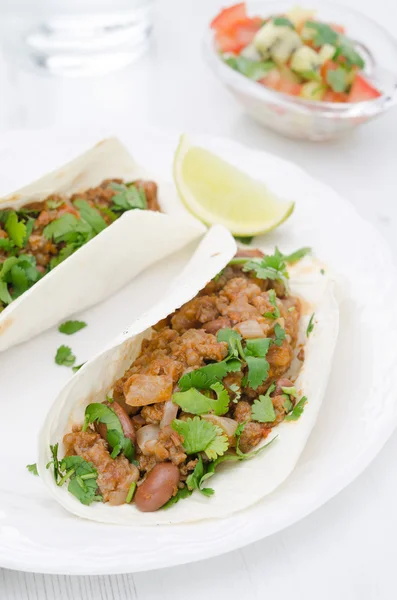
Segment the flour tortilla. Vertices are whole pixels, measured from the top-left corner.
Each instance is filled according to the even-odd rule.
[[[327,385],[338,332],[339,313],[333,290],[333,281],[321,275],[317,264],[310,259],[305,259],[305,275],[298,270],[295,275],[291,272],[291,293],[303,298],[303,313],[298,343],[304,347],[305,359],[303,366],[296,359],[292,363],[290,375],[298,375],[296,386],[300,397],[306,395],[308,402],[299,420],[282,423],[273,430],[266,443],[277,436],[273,443],[253,459],[237,463],[223,463],[208,483],[216,492],[210,499],[196,492],[188,499],[180,501],[169,509],[150,513],[141,513],[133,505],[111,506],[100,502],[86,507],[67,491],[67,486],[59,487],[55,484],[52,470],[47,470],[46,465],[51,458],[48,446],[60,442],[59,457],[63,456],[62,438],[74,424],[83,422],[86,405],[92,402],[104,402],[107,393],[139,354],[142,340],[151,336],[153,332],[151,326],[194,297],[217,272],[227,264],[235,250],[233,239],[222,226],[215,226],[208,234],[164,301],[134,323],[115,344],[85,365],[64,389],[56,400],[47,418],[40,435],[38,469],[42,479],[52,495],[65,509],[78,516],[100,522],[127,525],[147,525],[174,524],[226,517],[259,501],[278,487],[293,470],[315,424]],[[307,338],[306,331],[310,316],[315,311],[313,332]]]
[[[207,231],[202,224],[189,216],[176,217],[145,210],[133,210],[126,213],[48,274],[0,313],[0,351],[27,340],[58,323],[77,311],[82,310],[107,298],[141,272],[159,260],[176,252],[191,242],[200,238]],[[6,197],[0,199],[0,210],[10,208],[17,210],[29,203],[43,200],[52,194],[70,195],[98,185],[105,179],[120,178],[130,182],[140,178],[152,179],[159,184],[159,203],[166,206],[178,200],[174,186],[163,184],[145,172],[132,158],[124,146],[115,137],[101,141],[87,152],[66,165]]]

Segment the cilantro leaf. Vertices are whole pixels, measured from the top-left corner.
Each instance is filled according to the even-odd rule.
[[[315,315],[315,313],[313,313],[310,318],[306,331],[306,337],[309,337],[310,333],[311,334],[314,329],[314,322],[313,322]]]
[[[67,366],[69,367],[75,364],[76,358],[73,354],[71,348],[62,344],[57,350],[55,358],[55,363],[61,366]]]
[[[273,319],[276,319],[280,317],[280,311],[277,305],[276,300],[276,294],[274,289],[270,289],[268,293],[269,302],[273,307],[273,311],[271,312],[265,312],[264,315],[265,317]]]
[[[57,443],[54,445],[50,445],[50,451],[52,456],[52,460],[49,461],[46,466],[46,469],[49,469],[51,465],[53,465],[54,473],[54,478],[56,483],[58,482],[59,474],[58,448],[59,444]]]
[[[266,357],[268,351],[272,342],[272,338],[254,338],[246,340],[246,347],[245,351],[246,355],[250,356],[259,357]]]
[[[346,69],[341,67],[336,68],[338,69],[332,70],[327,70],[326,80],[328,84],[329,84],[333,91],[341,93],[346,91],[349,86]]]
[[[78,249],[70,245],[61,249],[57,256],[55,256],[51,259],[50,264],[50,269],[54,269],[57,266],[67,258],[74,253],[75,249]]]
[[[200,455],[197,463],[193,472],[188,476],[186,480],[186,484],[191,491],[196,489],[206,496],[210,496],[214,494],[214,490],[211,488],[206,488],[202,487],[203,482],[207,479],[205,478],[206,472],[206,468],[204,465],[201,455]]]
[[[54,210],[58,208],[64,204],[64,201],[62,200],[53,200],[49,199],[51,200],[47,200],[46,204],[48,209],[50,210]]]
[[[227,64],[236,71],[255,81],[262,79],[273,69],[275,68],[275,63],[272,61],[257,61],[249,59],[243,56],[232,56],[225,59],[225,63]],[[244,243],[250,243],[253,238],[235,238]]]
[[[27,465],[26,467],[29,472],[36,476],[38,476],[37,464],[35,463],[33,464]]]
[[[181,407],[183,411],[193,414],[198,415],[214,412],[215,415],[222,415],[227,413],[230,400],[228,393],[221,383],[217,382],[210,387],[217,394],[217,399],[215,400],[201,393],[196,388],[191,388],[184,392],[178,392],[174,393],[172,399],[174,403]]]
[[[239,371],[241,368],[241,364],[239,360],[235,359],[229,359],[216,363],[212,363],[183,375],[179,380],[178,385],[181,391],[185,391],[193,387],[199,389],[210,389],[213,384],[220,382],[229,373]]]
[[[290,413],[293,407],[293,404],[287,395],[285,398],[283,405],[284,409],[287,414]]]
[[[295,29],[295,28],[293,24],[288,18],[284,17],[276,17],[272,19],[273,24],[276,26],[285,26]]]
[[[78,219],[75,215],[68,213],[63,215],[59,218],[53,221],[46,226],[43,231],[43,235],[49,240],[53,239],[55,243],[64,242],[68,244],[72,244],[74,250],[82,246],[95,236],[95,232],[91,226],[87,222],[82,219]]]
[[[318,22],[314,21],[306,21],[304,27],[305,29],[308,28],[313,30],[313,35],[312,40],[315,47],[319,47],[325,44],[336,46],[338,41],[338,35],[330,26],[325,23]]]
[[[8,287],[6,282],[0,280],[0,302],[4,303],[6,305],[10,304],[12,302],[12,298],[8,290]]]
[[[286,333],[279,323],[276,323],[274,329],[275,337],[274,344],[278,346],[281,346],[286,336]]]
[[[71,335],[79,331],[88,325],[84,322],[82,321],[74,320],[70,320],[61,324],[58,328],[59,332],[67,335]]]
[[[308,402],[307,397],[303,396],[301,399],[295,406],[294,408],[285,418],[286,421],[294,421],[298,420],[303,413],[305,404]]]
[[[252,408],[251,415],[253,420],[262,423],[275,422],[276,416],[272,401],[270,395],[274,390],[276,386],[273,383],[268,389],[265,395],[260,395],[259,398],[254,401]]]
[[[101,496],[97,495],[98,486],[97,481],[98,472],[92,463],[84,460],[81,456],[66,456],[60,463],[60,471],[61,478],[57,483],[58,486],[62,486],[69,479],[68,491],[74,495],[82,504],[89,505],[94,501],[102,500]]]
[[[228,439],[221,429],[210,422],[203,420],[196,416],[192,419],[188,419],[184,421],[176,419],[172,422],[172,427],[183,439],[183,447],[187,454],[195,454],[204,451],[210,459],[215,458],[219,455],[221,455],[228,449]]]
[[[90,225],[96,234],[100,233],[102,231],[108,227],[106,223],[100,214],[95,208],[91,207],[87,201],[80,199],[74,201],[75,206],[78,210],[82,219]]]
[[[246,262],[243,266],[243,271],[246,272],[253,270],[259,279],[268,279],[281,281],[285,283],[289,276],[283,254],[276,247],[274,254],[265,256],[261,259],[253,259]]]
[[[335,61],[341,55],[346,61],[346,63],[349,67],[358,66],[360,70],[365,68],[365,62],[359,53],[355,49],[352,42],[346,37],[340,34],[339,41],[334,58]]]
[[[80,363],[82,364],[78,365],[72,367],[72,371],[75,373],[81,369],[83,367],[85,363]]]
[[[145,193],[142,188],[138,189],[134,184],[127,185],[123,184],[111,183],[111,188],[119,192],[112,197],[113,206],[113,210],[124,211],[135,209],[147,209],[147,202]]]
[[[26,236],[26,226],[23,222],[18,220],[18,217],[15,211],[10,211],[8,215],[7,219],[5,223],[5,229],[13,243],[19,248],[23,247]]]
[[[161,508],[163,509],[167,509],[174,505],[175,504],[181,499],[185,499],[191,496],[193,492],[186,487],[185,487],[181,489],[178,489],[177,493],[168,500]]]
[[[231,391],[235,394],[235,396],[233,400],[234,404],[235,402],[236,404],[241,397],[241,388],[236,384],[231,384],[229,387]]]
[[[312,250],[311,247],[303,247],[295,251],[288,255],[284,255],[284,259],[286,263],[291,264],[293,264],[297,262],[303,258],[307,255],[311,254]]]
[[[26,291],[29,287],[29,283],[25,272],[23,268],[17,264],[12,267],[10,271],[10,275],[13,287],[13,294],[14,298],[17,297]]]
[[[2,250],[6,253],[9,254],[15,248],[15,244],[14,243],[11,239],[7,238],[0,238],[0,250]]]
[[[106,439],[112,449],[111,457],[115,458],[122,452],[131,463],[135,455],[135,449],[130,439],[124,436],[124,432],[120,421],[114,410],[105,404],[99,403],[92,403],[86,406],[83,430],[85,430],[89,423],[99,422],[107,425],[107,430]]]
[[[228,345],[229,355],[234,357],[238,357],[240,355],[243,359],[244,355],[241,344],[242,336],[235,330],[228,328],[222,328],[217,333],[217,342],[227,342]]]
[[[248,368],[248,383],[251,388],[255,390],[266,381],[269,371],[269,364],[266,358],[255,357],[253,356],[247,356],[246,360]]]

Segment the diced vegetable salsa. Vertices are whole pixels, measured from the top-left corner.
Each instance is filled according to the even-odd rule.
[[[235,70],[261,85],[286,94],[300,97],[307,100],[337,103],[367,101],[381,96],[381,92],[374,87],[364,76],[365,61],[356,48],[354,42],[345,35],[345,28],[341,25],[322,22],[316,19],[316,12],[297,7],[282,15],[277,15],[266,18],[248,16],[245,3],[241,3],[222,10],[210,24],[215,33],[215,43],[225,63]]]

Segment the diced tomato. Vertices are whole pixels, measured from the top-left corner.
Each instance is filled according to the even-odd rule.
[[[267,87],[272,89],[277,90],[281,79],[281,75],[279,71],[276,69],[272,69],[264,78],[259,81],[259,82]]]
[[[301,88],[301,84],[292,82],[285,78],[281,78],[277,89],[281,92],[287,94],[297,96],[300,94]]]
[[[272,69],[262,80],[261,78],[260,83],[269,88],[286,94],[293,95],[299,95],[301,88],[301,84],[296,83],[281,75],[278,69]]]
[[[251,43],[255,35],[260,28],[262,23],[261,18],[246,18],[245,20],[236,22],[229,31],[217,30],[216,29],[215,38],[218,49],[223,52],[229,52],[238,53],[248,45]]]
[[[341,25],[332,23],[329,23],[329,27],[335,31],[336,33],[343,34],[345,33],[345,27]]]
[[[223,9],[212,21],[210,25],[211,28],[217,31],[227,32],[230,31],[237,22],[243,21],[247,18],[246,7],[245,3],[240,3],[233,6]]]
[[[331,60],[328,60],[322,65],[321,70],[321,74],[322,78],[326,81],[327,79],[327,75],[328,71],[336,70],[337,69],[339,65],[335,62]]]
[[[346,93],[342,93],[336,92],[330,89],[328,90],[327,90],[322,100],[326,102],[336,103],[347,102],[348,96]]]
[[[359,102],[363,101],[370,100],[380,97],[382,94],[374,87],[363,77],[359,74],[357,74],[351,88],[350,92],[348,96],[348,102]]]

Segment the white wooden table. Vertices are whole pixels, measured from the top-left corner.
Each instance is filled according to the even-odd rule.
[[[353,202],[359,212],[380,229],[397,255],[397,205],[396,190],[397,110],[360,130],[350,138],[322,145],[291,141],[259,128],[247,118],[208,70],[201,57],[201,36],[210,17],[223,2],[219,0],[162,0],[158,3],[156,39],[148,55],[130,69],[102,79],[76,80],[57,80],[17,71],[4,60],[0,61],[0,129],[48,127],[58,125],[83,127],[98,123],[146,121],[155,126],[205,132],[232,137],[253,146],[271,151],[295,162],[329,184]],[[306,600],[389,600],[397,597],[397,583],[395,573],[395,541],[397,534],[397,480],[396,476],[397,438],[396,433],[367,471],[333,500],[303,521],[278,534],[239,551],[203,562],[165,570],[134,575],[103,577],[85,577],[45,576],[0,570],[0,600],[133,600],[177,600],[263,598]],[[397,4],[388,0],[344,0],[349,4],[376,18],[392,31],[397,29]]]

